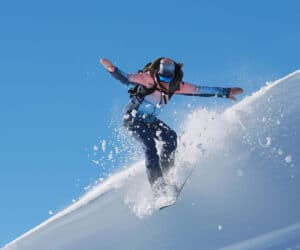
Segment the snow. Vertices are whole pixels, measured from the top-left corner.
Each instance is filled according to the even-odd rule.
[[[285,159],[286,163],[291,163],[292,161],[292,156],[290,155],[286,156]]]
[[[247,240],[221,249],[222,250],[231,250],[250,249],[299,249],[300,247],[300,237],[299,239],[300,231],[300,223],[297,223],[281,229],[261,235],[258,237]],[[295,244],[293,244],[293,248],[287,242],[287,241],[291,242],[295,242]]]
[[[200,109],[189,114],[181,126],[182,133],[178,144],[177,169],[186,170],[195,168],[176,205],[162,211],[156,211],[151,205],[151,193],[147,181],[143,162],[138,162],[94,186],[82,197],[65,209],[5,246],[4,250],[29,250],[130,249],[284,249],[300,247],[300,202],[299,198],[300,178],[299,162],[300,92],[300,71],[297,71],[264,87],[223,112]],[[102,150],[106,151],[106,142],[102,141]]]
[[[98,151],[99,148],[98,145],[94,145],[93,148],[94,151]]]
[[[107,144],[105,140],[102,140],[101,145],[102,151],[105,152],[106,150],[106,146]]]

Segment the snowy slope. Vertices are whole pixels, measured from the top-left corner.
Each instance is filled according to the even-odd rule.
[[[151,205],[149,188],[144,171],[143,163],[139,162],[128,169],[115,175],[86,194],[77,202],[4,247],[5,250],[26,250],[133,249],[275,249],[279,247],[300,247],[300,194],[299,146],[300,138],[300,71],[296,71],[288,76],[266,86],[257,92],[221,113],[207,110],[198,110],[190,114],[182,126],[183,133],[180,137],[177,161],[177,165],[195,169],[176,206],[157,212]]]

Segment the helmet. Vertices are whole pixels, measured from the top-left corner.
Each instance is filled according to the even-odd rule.
[[[159,72],[158,73],[163,76],[169,77],[174,76],[175,69],[175,65],[174,61],[168,58],[165,58],[160,61],[159,70]]]
[[[175,65],[174,61],[168,58],[165,58],[160,61],[159,70],[157,75],[158,79],[162,82],[170,83],[173,79],[175,70]]]

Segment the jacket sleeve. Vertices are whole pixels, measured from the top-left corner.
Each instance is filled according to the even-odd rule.
[[[121,82],[126,85],[130,85],[133,84],[133,83],[129,81],[128,76],[128,74],[122,71],[117,67],[114,68],[116,69],[112,72],[109,73],[113,76],[113,77]]]
[[[215,96],[218,97],[227,98],[229,97],[230,89],[230,88],[217,87],[203,86],[197,86],[193,84],[187,83],[182,82],[181,85],[180,90],[176,91],[175,94],[185,95],[190,96],[211,97]]]
[[[137,84],[142,85],[149,88],[150,86],[151,88],[154,84],[154,82],[151,76],[147,73],[140,73],[128,74],[124,72],[117,67],[115,67],[115,71],[110,73],[114,78],[120,81],[124,84],[126,85],[130,85]]]

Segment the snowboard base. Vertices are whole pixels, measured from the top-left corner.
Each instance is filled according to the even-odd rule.
[[[185,185],[189,179],[192,174],[192,173],[194,169],[192,169],[187,175],[184,180],[180,186],[178,186],[178,192],[176,198],[174,198],[174,199],[170,201],[165,203],[166,204],[162,204],[159,206],[159,210],[162,210],[171,206],[175,205],[182,190]]]
[[[177,201],[177,197],[175,200],[167,204],[161,205],[159,208],[159,210],[162,210],[168,207],[175,205]]]

